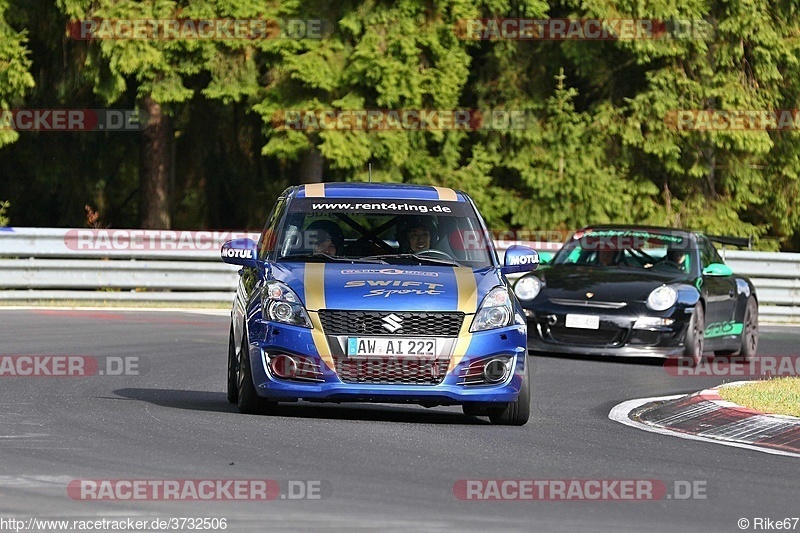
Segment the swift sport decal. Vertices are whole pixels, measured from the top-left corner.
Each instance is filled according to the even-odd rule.
[[[430,283],[415,281],[385,280],[352,280],[345,283],[345,288],[372,287],[380,287],[372,289],[367,293],[362,295],[364,297],[372,297],[376,296],[389,297],[393,295],[439,295],[445,293],[441,289],[445,286],[440,283]]]
[[[434,266],[425,276],[415,275],[421,267],[371,267],[355,268],[351,265],[339,265],[328,263],[325,269],[325,304],[328,309],[357,309],[375,311],[415,310],[424,311],[458,311],[458,286],[453,266]]]

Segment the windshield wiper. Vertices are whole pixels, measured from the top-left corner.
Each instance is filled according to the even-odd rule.
[[[452,259],[438,258],[428,257],[411,253],[405,253],[403,254],[388,254],[369,256],[363,259],[395,260],[407,261],[403,264],[425,263],[426,264],[454,266],[461,266],[461,264]]]
[[[279,260],[284,261],[309,261],[334,262],[355,263],[362,262],[380,264],[389,264],[385,261],[378,258],[364,258],[341,256],[334,256],[323,253],[311,253],[309,254],[299,254],[280,257]]]

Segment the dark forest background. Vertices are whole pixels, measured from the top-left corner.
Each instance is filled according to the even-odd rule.
[[[666,119],[673,110],[756,110],[797,109],[800,87],[800,2],[785,0],[722,0],[659,2],[625,0],[453,1],[75,0],[0,0],[0,105],[4,109],[138,109],[149,121],[138,132],[19,132],[0,128],[0,200],[9,202],[0,217],[15,226],[86,226],[191,229],[260,228],[277,194],[288,185],[321,181],[365,181],[371,163],[374,181],[432,184],[462,189],[472,195],[492,229],[567,230],[593,223],[642,223],[686,227],[718,234],[753,235],[761,249],[800,250],[800,135],[795,131],[676,131]],[[272,116],[283,110],[364,109],[459,109],[519,109],[536,118],[525,129],[493,131],[294,131],[273,127]],[[205,40],[74,40],[67,29],[71,19],[186,18],[321,19],[328,22],[323,39]],[[563,41],[467,40],[455,31],[460,21],[485,17],[604,19],[637,18],[694,21],[710,31],[686,38],[650,40]]]

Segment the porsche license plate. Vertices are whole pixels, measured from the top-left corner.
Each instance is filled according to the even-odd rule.
[[[599,329],[599,316],[591,315],[567,314],[565,326],[569,328],[592,329],[596,330]]]
[[[425,338],[404,338],[358,337],[348,337],[347,357],[390,356],[408,356],[435,357],[438,353],[438,344],[437,339]]]

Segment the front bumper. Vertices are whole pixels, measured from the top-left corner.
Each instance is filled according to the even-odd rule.
[[[455,405],[474,402],[507,403],[517,399],[526,373],[527,353],[525,326],[516,326],[472,334],[468,347],[458,363],[445,374],[441,382],[435,384],[367,383],[344,382],[333,368],[325,364],[317,352],[310,330],[286,325],[259,321],[250,324],[250,360],[256,392],[263,398],[276,401],[372,402],[385,403],[414,403],[428,406],[441,405]],[[279,378],[269,369],[266,355],[280,353],[307,357],[320,367],[319,381],[307,382]],[[511,364],[511,370],[506,380],[498,384],[460,385],[464,371],[473,362],[493,356],[508,357]],[[456,359],[458,354],[450,356]]]
[[[604,310],[551,305],[526,310],[528,325],[528,347],[531,352],[602,356],[637,357],[658,357],[665,358],[684,355],[684,340],[691,316],[691,308],[677,307],[661,313],[656,313],[642,309]],[[597,329],[567,327],[566,318],[568,314],[596,316],[599,324]],[[669,320],[671,324],[639,328],[633,327],[642,317]]]

